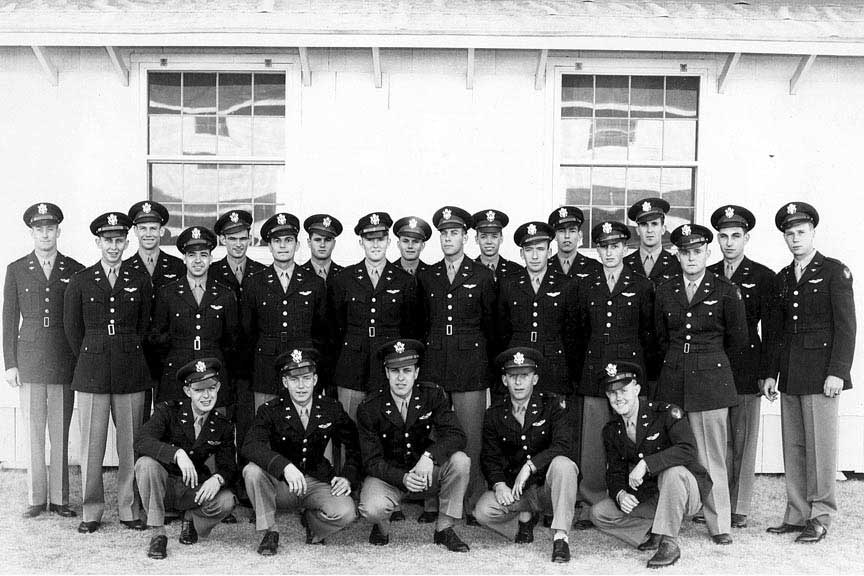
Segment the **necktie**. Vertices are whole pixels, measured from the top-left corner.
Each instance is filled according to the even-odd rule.
[[[52,266],[51,262],[48,260],[43,260],[42,265],[43,271],[46,277],[46,279],[49,279],[51,274]]]
[[[626,432],[628,437],[632,442],[636,443],[636,431],[635,422],[631,420],[627,420],[626,425]]]
[[[300,409],[300,416],[301,422],[303,425],[304,429],[307,428],[309,419],[309,411],[308,407],[304,407]]]
[[[108,279],[110,286],[113,288],[115,284],[117,277],[114,267],[110,267],[112,268],[109,268]]]
[[[370,278],[374,289],[377,285],[379,280],[379,272],[377,268],[372,268]]]
[[[197,304],[200,305],[202,300],[204,291],[203,286],[199,283],[195,283],[193,290],[193,294],[195,298]]]
[[[415,275],[416,271],[416,268],[411,268],[407,270],[409,274],[414,275]]]
[[[725,269],[725,276],[727,279],[731,279],[734,273],[733,267],[732,264],[727,263]]]
[[[649,254],[646,257],[643,263],[644,269],[647,277],[649,276],[653,268],[654,262],[653,255]]]
[[[565,259],[562,263],[562,271],[563,271],[565,275],[569,273],[570,265],[570,261],[569,259]]]
[[[495,264],[490,262],[490,263],[487,264],[487,267],[494,273],[496,269]]]
[[[145,265],[150,275],[152,276],[154,272],[155,268],[155,261],[153,257],[152,256],[148,256]]]
[[[408,401],[406,400],[401,402],[400,410],[400,414],[403,420],[403,422],[407,422],[408,405]]]
[[[688,302],[691,302],[696,291],[696,286],[695,282],[688,282],[686,290],[686,294],[687,296]]]
[[[450,283],[454,282],[456,272],[455,269],[454,265],[452,263],[448,263],[447,266],[447,275]]]
[[[194,428],[195,438],[197,439],[201,432],[206,415],[207,414],[196,417],[194,423]]]
[[[288,272],[286,271],[280,271],[279,273],[279,277],[281,285],[282,285],[283,291],[287,291],[289,284],[289,279]]]
[[[516,418],[520,425],[524,425],[525,405],[517,405],[513,407],[513,414],[515,418]]]
[[[539,290],[541,283],[541,278],[538,274],[538,276],[533,276],[532,279],[532,288],[536,294]]]
[[[317,272],[318,274],[321,278],[326,280],[327,276],[327,273],[323,267],[315,267],[317,268]]]
[[[241,265],[237,265],[237,266],[234,272],[236,278],[238,282],[242,284],[243,276],[243,269]]]
[[[796,263],[794,267],[795,273],[796,282],[800,281],[805,269],[804,267]]]
[[[611,293],[614,289],[615,284],[616,280],[614,274],[609,274],[607,277],[607,285],[609,289]]]

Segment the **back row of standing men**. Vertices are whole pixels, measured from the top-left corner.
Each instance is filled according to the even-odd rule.
[[[484,490],[479,457],[487,392],[501,393],[489,361],[504,349],[523,345],[543,354],[538,391],[560,398],[575,418],[576,460],[580,465],[582,499],[593,504],[606,497],[606,460],[601,431],[611,415],[601,380],[608,364],[627,360],[645,368],[650,398],[682,407],[696,433],[700,462],[708,471],[714,487],[703,505],[710,533],[718,544],[731,543],[730,527],[746,525],[754,469],[760,395],[776,399],[778,375],[782,399],[788,506],[780,532],[807,528],[810,540],[823,538],[836,507],[833,484],[836,455],[837,396],[849,383],[855,326],[850,270],[812,247],[819,213],[805,202],[784,204],[774,219],[796,260],[777,275],[743,254],[756,218],[742,206],[723,206],[711,217],[725,259],[706,269],[712,232],[698,224],[684,224],[671,233],[678,257],[661,248],[669,203],[654,197],[633,204],[627,215],[636,223],[641,248],[625,257],[629,228],[621,222],[601,222],[591,231],[600,262],[581,255],[583,213],[575,205],[558,208],[545,221],[526,222],[514,234],[525,268],[498,255],[508,218],[501,211],[485,210],[473,215],[455,206],[441,207],[433,217],[445,259],[431,266],[418,259],[432,228],[417,216],[393,221],[384,211],[363,216],[354,228],[366,257],[344,270],[329,258],[342,224],[330,214],[305,219],[312,259],[302,266],[293,262],[301,223],[290,213],[275,213],[260,229],[275,262],[267,267],[246,257],[253,218],[240,209],[223,214],[213,226],[185,229],[176,241],[186,263],[159,250],[159,240],[169,212],[155,201],[138,202],[126,213],[108,212],[91,223],[102,258],[88,269],[55,249],[62,213],[54,204],[34,204],[23,217],[33,233],[35,251],[8,266],[4,298],[4,352],[8,381],[22,386],[22,407],[29,413],[31,456],[30,516],[39,514],[50,501],[51,509],[68,516],[67,438],[74,391],[78,393],[82,430],[83,532],[98,529],[104,506],[101,472],[109,412],[117,425],[119,515],[127,527],[141,526],[134,486],[134,439],[149,413],[154,379],[157,402],[185,397],[176,371],[191,360],[216,357],[222,365],[220,402],[236,424],[239,447],[257,408],[282,393],[276,357],[311,342],[323,355],[318,372],[326,392],[337,397],[352,420],[365,396],[388,385],[373,356],[383,343],[399,337],[424,341],[423,378],[443,386],[467,440],[465,451],[472,466],[464,510],[471,511]],[[482,255],[475,262],[463,254],[469,228],[475,228]],[[122,262],[129,228],[136,230],[140,251]],[[44,442],[46,420],[52,440],[51,478],[46,480]],[[386,262],[391,225],[399,240],[400,260]],[[218,237],[227,248],[225,259],[210,261]],[[548,251],[553,238],[559,251]]]

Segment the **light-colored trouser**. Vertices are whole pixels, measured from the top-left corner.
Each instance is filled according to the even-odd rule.
[[[255,510],[256,529],[260,531],[273,530],[276,526],[276,510],[281,509],[304,509],[309,528],[313,535],[313,542],[317,542],[351,524],[357,517],[354,501],[349,495],[339,496],[332,495],[330,485],[309,475],[304,476],[307,487],[305,494],[300,496],[291,493],[287,484],[282,478],[277,479],[254,463],[249,463],[242,469],[247,492]]]
[[[608,399],[588,396],[583,396],[581,437],[581,441],[580,470],[582,474],[582,481],[579,486],[580,496],[588,504],[593,505],[607,497],[607,491],[605,475],[606,471],[606,458],[602,432],[603,428],[610,418]],[[581,519],[588,519],[589,506],[585,506],[581,515]]]
[[[49,503],[59,505],[69,505],[68,448],[68,435],[74,404],[74,393],[68,384],[22,383],[19,390],[19,400],[24,419],[24,428],[28,435],[28,505],[43,505]],[[50,441],[50,469],[46,470],[46,433],[46,424]]]
[[[492,529],[511,540],[515,539],[518,529],[518,516],[520,512],[543,512],[552,510],[553,514],[552,529],[568,532],[572,524],[578,491],[578,479],[579,469],[571,459],[565,456],[556,456],[549,465],[543,486],[532,485],[524,492],[519,500],[510,505],[502,505],[497,502],[494,490],[486,491],[475,506],[475,516],[479,523]]]
[[[135,474],[143,506],[147,512],[147,525],[158,527],[164,525],[166,501],[176,510],[181,511],[178,505],[184,501],[194,501],[191,495],[198,491],[185,485],[181,477],[171,476],[160,462],[148,456],[142,456],[135,463]],[[221,488],[211,501],[183,510],[189,512],[196,530],[200,537],[206,538],[214,527],[230,514],[236,503],[235,495],[228,488]]]
[[[822,394],[796,395],[781,394],[781,421],[787,502],[784,520],[787,524],[804,525],[808,520],[817,518],[826,526],[830,526],[832,518],[837,513],[836,490],[838,415],[839,397],[828,398]]]
[[[349,418],[356,423],[356,418],[357,410],[360,404],[366,398],[366,392],[355,390],[339,386],[337,389],[337,393],[338,399]]]
[[[755,463],[760,423],[761,405],[762,395],[750,394],[738,394],[739,404],[729,408],[729,440],[727,450],[727,470],[729,474],[729,485],[731,513],[747,516],[749,512],[755,477]]]
[[[463,452],[457,451],[441,466],[434,466],[432,486],[425,492],[438,495],[439,513],[458,520],[462,517],[465,492],[468,486],[471,464],[469,457]],[[403,486],[394,486],[376,477],[367,476],[363,483],[360,497],[359,508],[360,515],[379,527],[384,534],[389,534],[390,516],[408,492]]]
[[[683,519],[697,513],[701,505],[698,483],[692,473],[683,466],[674,466],[661,472],[658,477],[658,494],[641,503],[628,514],[620,510],[612,498],[607,498],[591,507],[591,520],[598,529],[635,547],[643,542],[649,532],[674,538],[678,536]]]
[[[83,498],[83,522],[101,522],[104,509],[103,464],[107,439],[109,414],[113,420],[116,430],[116,446],[118,455],[117,496],[119,518],[123,521],[139,520],[140,506],[135,486],[134,463],[134,442],[143,421],[145,399],[144,391],[127,394],[100,394],[77,392],[79,411],[81,446],[80,462]]]
[[[728,407],[709,411],[689,412],[688,418],[697,443],[699,463],[707,470],[713,485],[706,502],[703,502],[703,511],[710,535],[727,534],[731,532],[731,512],[728,475],[726,466],[728,442]]]
[[[254,392],[254,405],[255,413],[257,413],[258,408],[263,404],[279,396],[275,394],[264,393],[258,392]]]
[[[488,390],[465,392],[450,392],[450,397],[452,406],[460,426],[466,435],[466,444],[465,453],[471,459],[470,480],[465,492],[464,509],[470,514],[473,510],[474,506],[486,489],[486,483],[479,466],[480,454],[482,446],[482,431],[484,415],[487,408],[489,395]]]

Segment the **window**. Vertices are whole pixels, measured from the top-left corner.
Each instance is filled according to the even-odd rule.
[[[699,107],[699,76],[641,76],[576,74],[565,73],[560,76],[560,102],[557,146],[558,170],[556,195],[560,202],[580,206],[586,212],[585,237],[587,244],[593,224],[608,219],[626,222],[633,228],[635,223],[627,221],[626,208],[645,197],[661,197],[672,205],[666,222],[669,232],[681,223],[692,221],[694,213]],[[639,245],[634,229],[631,247]],[[663,242],[668,245],[668,231]]]
[[[251,73],[223,72],[173,72],[151,71],[148,75],[148,173],[150,198],[164,204],[172,214],[167,234],[162,237],[162,244],[173,245],[181,229],[196,225],[212,227],[219,214],[232,209],[247,209],[255,218],[254,237],[260,238],[260,225],[275,212],[278,191],[282,188],[285,159],[285,140],[286,76],[284,72]]]

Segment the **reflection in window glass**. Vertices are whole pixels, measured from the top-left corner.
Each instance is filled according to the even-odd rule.
[[[595,96],[595,116],[600,117],[628,117],[629,100],[628,96],[629,86],[629,78],[626,76],[595,76],[596,85]]]

